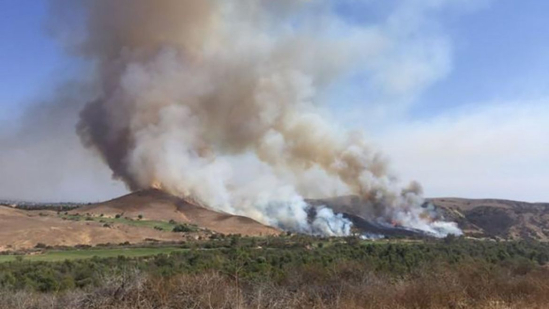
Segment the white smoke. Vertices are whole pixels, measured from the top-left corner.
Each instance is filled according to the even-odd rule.
[[[395,220],[402,226],[422,230],[441,236],[459,231],[454,224],[435,222],[423,208],[420,187],[415,184],[403,190],[391,173],[383,156],[371,148],[360,133],[345,131],[332,124],[319,107],[323,89],[349,72],[359,68],[372,70],[381,82],[389,82],[383,72],[383,54],[390,51],[391,42],[377,26],[348,25],[332,12],[330,1],[204,0],[175,0],[153,1],[146,0],[90,1],[70,1],[85,17],[86,25],[70,29],[83,29],[80,36],[62,36],[70,51],[96,63],[97,73],[96,79],[103,91],[98,98],[88,103],[82,112],[78,130],[83,142],[101,153],[116,177],[122,179],[133,190],[157,187],[179,196],[190,197],[214,209],[247,216],[287,230],[316,234],[341,236],[350,234],[351,222],[327,208],[316,209],[316,217],[310,220],[303,195],[313,191],[309,182],[311,175],[318,175],[317,181],[332,192],[341,190],[358,195],[377,217],[388,222]],[[414,80],[390,80],[401,94],[416,85]],[[420,60],[414,67],[421,73],[427,53],[416,51]],[[430,71],[419,81],[422,85],[437,75]],[[444,64],[445,53],[435,49],[435,53],[442,56],[439,62]],[[247,170],[261,171],[246,179]],[[239,160],[248,164],[235,164]]]
[[[311,225],[313,234],[317,233],[322,235],[335,236],[350,235],[352,223],[341,215],[343,214],[335,214],[331,209],[324,207],[320,207],[317,211],[315,219]]]

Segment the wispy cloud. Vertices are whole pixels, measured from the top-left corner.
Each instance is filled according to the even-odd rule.
[[[404,178],[414,178],[420,180],[424,185],[427,195],[434,196],[493,197],[539,201],[549,201],[549,144],[546,139],[549,134],[549,97],[536,101],[492,102],[472,105],[451,111],[429,120],[408,122],[397,125],[376,137],[377,141],[393,160],[394,165]]]

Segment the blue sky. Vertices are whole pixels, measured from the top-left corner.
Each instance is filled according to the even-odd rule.
[[[449,58],[433,69],[437,72],[419,87],[420,91],[405,94],[406,102],[400,102],[403,98],[380,98],[388,101],[395,100],[394,106],[383,106],[383,110],[399,109],[398,118],[392,112],[382,113],[378,120],[367,123],[360,123],[364,113],[372,112],[367,105],[372,95],[368,89],[369,78],[354,76],[333,89],[331,107],[337,119],[368,130],[373,141],[385,151],[404,180],[419,179],[424,185],[427,196],[495,197],[536,201],[549,201],[549,140],[549,95],[549,2],[541,0],[518,1],[514,0],[482,1],[482,5],[471,5],[474,1],[425,0],[434,3],[447,3],[420,15],[429,22],[417,29],[431,33],[444,43],[442,53]],[[63,76],[70,75],[70,67],[76,63],[65,56],[56,42],[49,37],[44,28],[47,17],[47,5],[45,0],[0,0],[0,121],[12,121],[24,111],[24,107],[51,90]],[[386,19],[396,7],[407,3],[420,3],[415,0],[405,1],[360,1],[344,0],[336,9],[349,24],[375,24]]]
[[[451,11],[439,12],[446,33],[451,37],[453,45],[452,70],[448,75],[427,89],[418,100],[418,104],[412,112],[418,116],[443,112],[448,108],[474,102],[505,98],[539,97],[547,95],[546,81],[549,68],[549,37],[547,33],[549,22],[545,13],[549,11],[549,2],[537,0],[521,2],[519,6],[515,0],[500,0],[476,11],[457,14]],[[0,107],[3,115],[5,111],[19,112],[18,106],[27,102],[36,95],[48,90],[53,84],[63,65],[63,53],[55,41],[49,37],[45,28],[47,17],[47,0],[3,0],[0,4],[0,37],[4,43],[0,51],[0,59],[2,66],[0,73]],[[339,10],[348,20],[360,23],[369,23],[384,18],[396,1],[389,0],[390,5],[381,5],[379,1],[367,1],[366,5],[356,1],[344,1]]]
[[[496,99],[535,98],[547,95],[546,81],[549,70],[549,37],[547,33],[549,22],[545,13],[549,11],[549,2],[532,0],[520,3],[510,0],[500,0],[476,11],[457,14],[449,10],[439,12],[444,30],[453,42],[452,69],[449,74],[428,88],[417,101],[417,105],[412,111],[414,116],[430,116],[460,105]],[[57,75],[62,74],[64,54],[56,42],[49,37],[45,28],[47,17],[47,0],[3,0],[0,4],[0,37],[4,43],[0,51],[1,70],[0,75],[0,109],[4,119],[8,112],[20,112],[20,106],[52,87]],[[338,11],[350,21],[358,23],[371,23],[385,17],[397,1],[389,0],[389,6],[378,1],[366,1],[364,5],[357,1],[343,1]]]
[[[450,74],[426,92],[421,100],[420,112],[435,113],[446,108],[477,101],[488,101],[496,99],[533,98],[547,95],[547,72],[549,72],[549,37],[547,33],[549,22],[545,13],[549,11],[549,1],[522,1],[502,0],[493,3],[488,7],[477,12],[452,18],[448,23],[447,30],[454,42],[453,70]]]
[[[2,0],[0,4],[0,38],[3,42],[0,51],[0,60],[2,68],[0,72],[0,119],[11,119],[11,113],[21,113],[20,106],[26,104],[35,96],[42,93],[52,86],[52,80],[62,60],[61,50],[46,34],[44,27],[47,11],[46,1],[38,0],[39,1],[27,0],[20,1],[12,0]]]

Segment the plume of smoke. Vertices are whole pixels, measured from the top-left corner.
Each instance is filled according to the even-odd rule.
[[[99,151],[112,170],[115,177],[123,180],[131,190],[158,187],[176,195],[193,198],[210,207],[231,213],[242,214],[284,229],[323,235],[346,235],[350,233],[350,221],[326,208],[318,209],[316,217],[310,222],[303,194],[307,174],[316,171],[328,187],[341,187],[360,196],[369,212],[388,222],[396,219],[402,226],[424,230],[439,235],[458,232],[452,224],[433,222],[421,206],[423,202],[419,186],[415,184],[403,191],[389,171],[383,156],[371,149],[360,132],[344,132],[323,115],[317,103],[321,89],[352,68],[361,58],[373,53],[384,43],[374,29],[356,29],[352,35],[341,36],[325,31],[341,22],[327,8],[330,2],[250,0],[221,1],[209,0],[98,0],[92,1],[80,0],[71,3],[81,14],[85,24],[70,27],[81,31],[79,35],[63,37],[64,42],[72,53],[95,62],[97,83],[101,86],[101,94],[83,108],[77,130],[84,144]],[[260,167],[264,171],[245,181],[241,179],[242,169]],[[235,169],[234,160],[247,156],[249,165]]]

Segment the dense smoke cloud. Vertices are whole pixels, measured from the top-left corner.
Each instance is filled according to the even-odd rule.
[[[357,67],[376,69],[373,64],[381,61],[384,47],[390,43],[376,28],[353,27],[351,33],[341,33],[341,20],[332,11],[330,1],[204,0],[103,0],[83,1],[58,1],[54,2],[60,27],[75,30],[58,34],[69,52],[95,63],[100,95],[83,108],[77,131],[84,144],[100,153],[118,179],[123,180],[131,190],[157,187],[179,196],[191,198],[208,207],[227,212],[249,216],[262,222],[289,230],[323,235],[348,235],[351,222],[327,208],[319,208],[314,219],[308,220],[307,205],[303,196],[320,188],[359,195],[363,201],[365,214],[385,222],[422,230],[438,235],[460,232],[453,224],[433,221],[430,212],[422,207],[421,188],[415,183],[403,190],[390,172],[384,157],[371,148],[360,133],[346,131],[334,125],[318,105],[324,88]],[[415,86],[399,79],[399,91]]]

